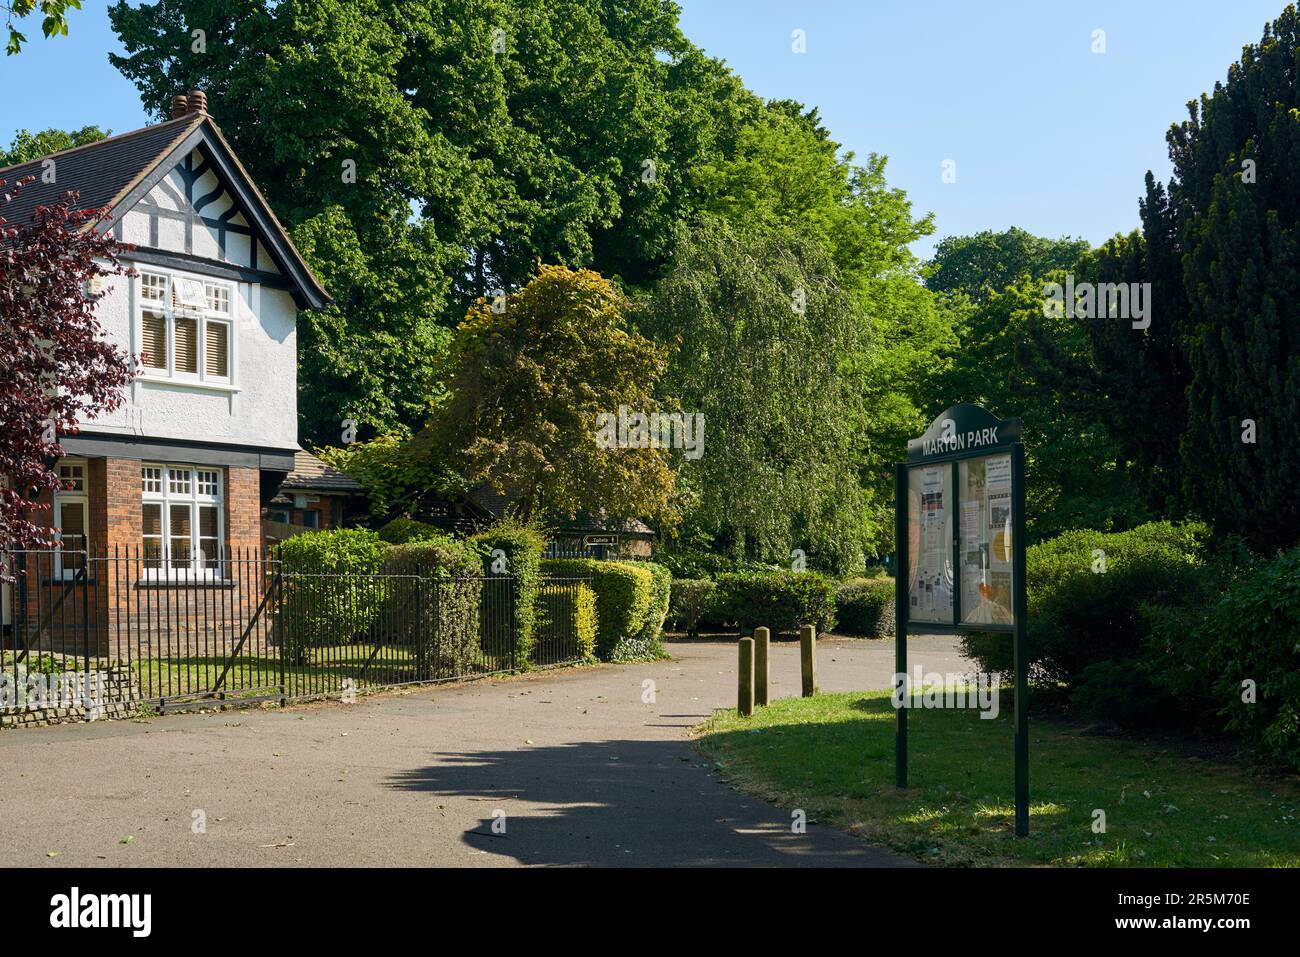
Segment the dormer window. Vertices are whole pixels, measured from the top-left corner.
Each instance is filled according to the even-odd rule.
[[[139,281],[139,344],[146,379],[169,378],[174,380],[229,385],[233,380],[232,289],[231,284],[161,272],[142,272]]]

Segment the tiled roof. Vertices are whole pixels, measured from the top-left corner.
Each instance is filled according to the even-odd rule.
[[[201,112],[192,114],[1,169],[0,180],[5,180],[5,194],[23,177],[34,176],[35,180],[23,186],[11,203],[0,203],[0,215],[11,225],[29,223],[38,207],[63,200],[69,191],[79,191],[79,209],[103,209],[109,214],[123,214],[115,208],[189,137],[199,131],[208,150],[221,164],[228,162],[228,179],[235,192],[244,194],[243,210],[260,226],[265,241],[296,281],[308,303],[319,308],[331,299],[303,258],[210,115]],[[54,182],[42,182],[43,163],[50,158],[56,160]]]
[[[12,225],[29,222],[34,218],[36,207],[61,201],[70,190],[80,191],[77,207],[84,209],[110,208],[120,199],[202,121],[202,115],[189,115],[180,118],[63,151],[25,163],[0,169],[0,180],[4,180],[6,194],[23,177],[34,176],[35,180],[22,188],[11,203],[0,205],[0,214]],[[54,183],[42,182],[43,163],[47,159],[55,160]]]
[[[293,470],[287,475],[280,487],[280,492],[305,491],[322,491],[356,493],[363,491],[361,485],[345,473],[334,468],[305,450],[295,453]]]

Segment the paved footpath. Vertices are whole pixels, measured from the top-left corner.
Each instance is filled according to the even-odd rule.
[[[467,866],[538,865],[659,866],[897,866],[910,862],[829,828],[810,825],[805,835],[790,834],[790,811],[741,795],[712,775],[688,740],[688,730],[717,708],[735,707],[735,644],[671,643],[672,661],[551,671],[509,679],[364,696],[353,706],[329,703],[278,710],[173,715],[141,722],[106,722],[0,732],[0,866],[335,866],[358,865]],[[828,640],[818,644],[819,684],[826,691],[889,687],[893,642]],[[910,661],[941,672],[965,669],[952,638],[913,638]],[[781,698],[799,692],[798,644],[773,644],[773,695]],[[656,704],[642,703],[642,682],[656,682]],[[505,812],[505,834],[493,834],[494,812]],[[191,829],[197,810],[206,814],[206,834]]]

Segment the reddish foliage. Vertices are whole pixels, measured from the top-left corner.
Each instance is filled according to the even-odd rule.
[[[78,194],[70,191],[61,202],[39,206],[31,223],[10,225],[2,214],[5,207],[32,177],[23,178],[8,191],[0,179],[0,550],[48,545],[51,533],[30,520],[33,500],[42,490],[58,488],[56,459],[64,454],[58,437],[74,433],[85,414],[112,411],[121,404],[133,374],[131,356],[106,340],[94,309],[105,291],[91,292],[92,282],[106,276],[132,274],[116,257],[127,248],[95,227],[104,211],[76,209]]]

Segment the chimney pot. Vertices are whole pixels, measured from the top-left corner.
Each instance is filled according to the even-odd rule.
[[[172,119],[177,119],[187,114],[188,110],[188,103],[187,98],[184,94],[173,95],[171,100],[170,113]]]
[[[193,114],[207,114],[207,98],[204,92],[196,89],[189,92],[187,99],[188,109],[188,113]]]

